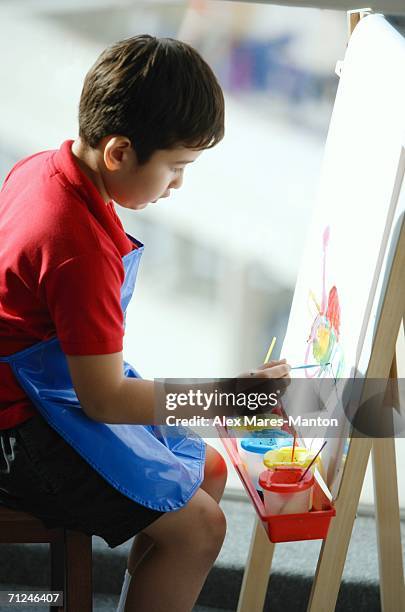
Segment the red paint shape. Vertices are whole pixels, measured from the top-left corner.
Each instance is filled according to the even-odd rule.
[[[326,311],[326,316],[330,324],[330,326],[334,328],[337,338],[339,337],[340,325],[340,305],[336,286],[334,286],[329,290],[327,313]]]

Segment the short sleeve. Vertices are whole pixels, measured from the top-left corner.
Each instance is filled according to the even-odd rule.
[[[124,320],[120,302],[121,286],[124,279],[124,271],[122,261],[118,258],[113,261],[97,250],[90,253],[70,258],[47,272],[42,281],[42,295],[45,300],[63,351],[70,355],[84,355],[120,352],[123,348]]]

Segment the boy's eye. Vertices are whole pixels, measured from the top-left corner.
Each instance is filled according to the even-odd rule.
[[[184,168],[174,168],[176,167],[172,168],[172,171],[176,173],[180,173],[182,172]]]

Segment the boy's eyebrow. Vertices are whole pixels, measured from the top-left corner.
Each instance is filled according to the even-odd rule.
[[[179,160],[174,162],[176,164],[186,164],[191,163],[195,160]]]

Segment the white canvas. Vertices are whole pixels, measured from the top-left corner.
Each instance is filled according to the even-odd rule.
[[[399,217],[397,207],[399,171],[402,147],[405,140],[405,40],[381,15],[371,15],[361,20],[351,37],[346,54],[326,144],[318,197],[297,282],[282,354],[294,365],[309,363],[321,364],[317,368],[295,371],[294,376],[316,377],[333,376],[345,378],[355,375],[357,369],[367,370],[367,354],[363,350],[370,341],[367,328],[378,288],[382,292],[383,284],[378,285],[393,219]],[[329,485],[336,483],[338,456],[343,450],[328,439],[328,451],[323,453],[324,461],[335,466],[329,472]],[[289,414],[298,411],[298,406],[288,405]],[[322,366],[327,361],[331,361],[331,366]]]

